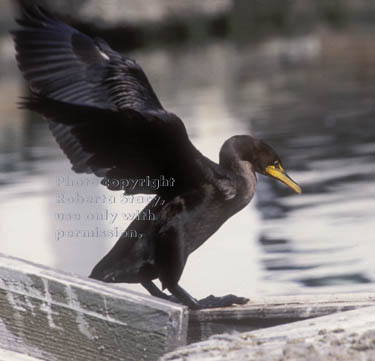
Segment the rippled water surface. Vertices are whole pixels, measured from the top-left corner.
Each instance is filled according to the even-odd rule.
[[[212,160],[217,160],[221,143],[234,134],[250,133],[267,141],[278,151],[290,175],[302,186],[303,194],[297,195],[283,185],[262,176],[258,177],[257,195],[250,205],[231,219],[205,244],[190,257],[180,283],[196,297],[214,294],[236,293],[243,295],[365,291],[374,290],[375,272],[375,162],[375,48],[373,44],[373,29],[344,31],[339,33],[323,30],[302,37],[288,38],[269,38],[241,47],[229,42],[222,42],[170,49],[143,50],[132,54],[144,68],[164,106],[182,118],[195,145]],[[16,109],[14,102],[23,88],[10,57],[2,73],[1,90],[8,98],[1,101],[0,132],[0,252],[24,258],[66,271],[87,275],[95,264],[114,244],[117,235],[129,222],[124,221],[123,216],[140,208],[144,199],[125,199],[118,193],[109,193],[92,176],[75,176],[42,119]],[[79,196],[95,196],[95,202],[79,202]],[[82,236],[81,230],[98,230],[90,237]]]

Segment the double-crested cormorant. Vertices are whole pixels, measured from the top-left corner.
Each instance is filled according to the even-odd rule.
[[[125,232],[106,256],[95,267],[89,277],[106,282],[141,283],[152,295],[166,299],[176,300],[193,308],[222,306],[246,302],[247,299],[230,295],[222,297],[210,296],[199,302],[177,285],[189,254],[203,244],[229,218],[249,203],[254,194],[256,185],[256,172],[273,177],[300,193],[300,187],[288,177],[277,154],[269,145],[248,135],[233,136],[224,143],[220,151],[220,163],[216,164],[200,153],[189,140],[184,124],[178,117],[163,108],[141,67],[133,60],[112,50],[106,42],[98,38],[93,39],[61,21],[39,6],[22,7],[22,16],[17,21],[21,28],[13,32],[16,48],[18,65],[29,85],[33,96],[23,99],[21,105],[46,117],[54,137],[72,164],[72,169],[78,173],[91,173],[103,178],[102,183],[112,190],[125,190],[127,194],[156,194],[160,202],[151,202],[143,211],[151,210],[156,217],[155,221],[133,220],[128,229],[143,235],[137,239]],[[168,186],[150,187],[148,180],[170,180]],[[163,289],[168,289],[172,295],[168,296],[153,283],[153,279],[160,279]]]

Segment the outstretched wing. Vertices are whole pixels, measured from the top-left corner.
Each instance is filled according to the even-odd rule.
[[[69,132],[58,132],[65,153],[75,167],[85,167],[85,171],[104,178],[103,182],[109,189],[118,190],[123,189],[129,194],[142,193],[175,194],[195,186],[204,180],[203,169],[204,158],[191,143],[181,120],[173,114],[167,113],[162,114],[151,111],[141,113],[131,109],[124,111],[116,111],[72,104],[34,95],[30,98],[26,98],[21,104],[25,108],[35,111],[49,119],[59,126],[69,129]],[[165,180],[164,186],[156,183],[152,184],[152,179]]]
[[[110,48],[103,40],[94,40],[52,16],[38,6],[23,9],[23,16],[18,21],[22,28],[14,32],[18,64],[30,86],[33,96],[23,101],[22,105],[45,116],[49,121],[52,133],[77,172],[93,173],[104,178],[104,183],[111,189],[124,189],[125,183],[127,193],[156,193],[181,192],[202,181],[204,157],[197,151],[188,138],[185,127],[179,118],[163,109],[141,68],[132,60],[121,56]],[[161,176],[174,179],[174,189],[151,187],[147,179],[160,179]]]
[[[99,38],[93,39],[59,20],[37,5],[22,8],[22,17],[16,21],[22,28],[13,32],[19,68],[23,73],[29,84],[32,91],[42,96],[71,103],[109,109],[131,108],[137,110],[163,109],[161,105],[141,67],[134,60],[123,56],[111,49],[105,41]]]

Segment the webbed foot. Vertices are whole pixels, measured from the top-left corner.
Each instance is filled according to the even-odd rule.
[[[235,296],[235,295],[230,294],[220,297],[218,297],[211,295],[205,298],[198,301],[199,305],[202,308],[208,308],[225,307],[229,307],[235,305],[235,304],[240,305],[246,304],[249,300],[248,298]]]
[[[168,288],[172,295],[168,295],[158,289],[150,280],[141,284],[154,296],[176,303],[183,304],[187,306],[192,310],[196,310],[208,308],[227,307],[233,306],[234,304],[241,305],[246,304],[250,299],[243,297],[239,297],[231,294],[220,297],[216,297],[212,295],[198,301],[177,284],[172,287]]]

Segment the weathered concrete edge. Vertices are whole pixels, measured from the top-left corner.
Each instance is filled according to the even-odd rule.
[[[225,308],[199,310],[190,312],[190,322],[223,322],[236,320],[273,319],[279,318],[282,319],[291,319],[300,320],[308,318],[324,316],[328,314],[356,309],[369,306],[375,306],[375,292],[371,293],[348,293],[330,294],[278,296],[258,297],[252,298],[250,302],[244,305]]]
[[[46,266],[0,253],[0,267],[30,275],[36,275],[51,280],[56,280],[64,284],[77,286],[86,290],[95,291],[104,295],[108,295],[117,298],[126,298],[135,302],[146,301],[153,307],[167,312],[176,311],[182,314],[186,313],[186,307],[155,297],[146,295],[120,287],[114,284],[106,283],[87,278],[50,268]],[[16,289],[9,289],[11,290],[16,292]],[[35,295],[37,299],[39,295]]]
[[[158,329],[153,330],[153,327],[159,327],[159,325],[154,326],[152,320],[156,315],[156,310],[165,320],[165,327],[170,331],[165,331],[166,337],[166,351],[174,349],[178,346],[186,344],[188,317],[187,308],[173,303],[125,289],[112,284],[108,284],[62,272],[24,260],[5,255],[0,253],[0,289],[22,296],[27,296],[42,302],[68,308],[87,315],[127,327],[127,319],[123,320],[121,313],[126,305],[137,304],[142,305],[143,312],[132,320],[132,325],[142,331],[142,327],[149,331],[158,331]],[[91,296],[103,302],[96,305],[91,302]],[[34,282],[39,283],[44,292],[42,293],[34,286]],[[61,293],[66,293],[67,289],[70,293],[70,297],[61,297]],[[111,306],[105,305],[105,299],[111,299]]]
[[[285,346],[289,343],[300,342],[305,343],[314,342],[323,335],[330,333],[334,335],[349,336],[358,334],[362,334],[369,331],[374,332],[375,328],[375,305],[349,311],[341,312],[312,319],[304,320],[244,333],[216,335],[205,341],[199,342],[182,347],[161,357],[159,361],[196,361],[200,360],[213,361],[219,360],[224,358],[229,361],[245,360],[270,360],[273,355],[272,360],[278,359],[277,357],[281,357]]]

